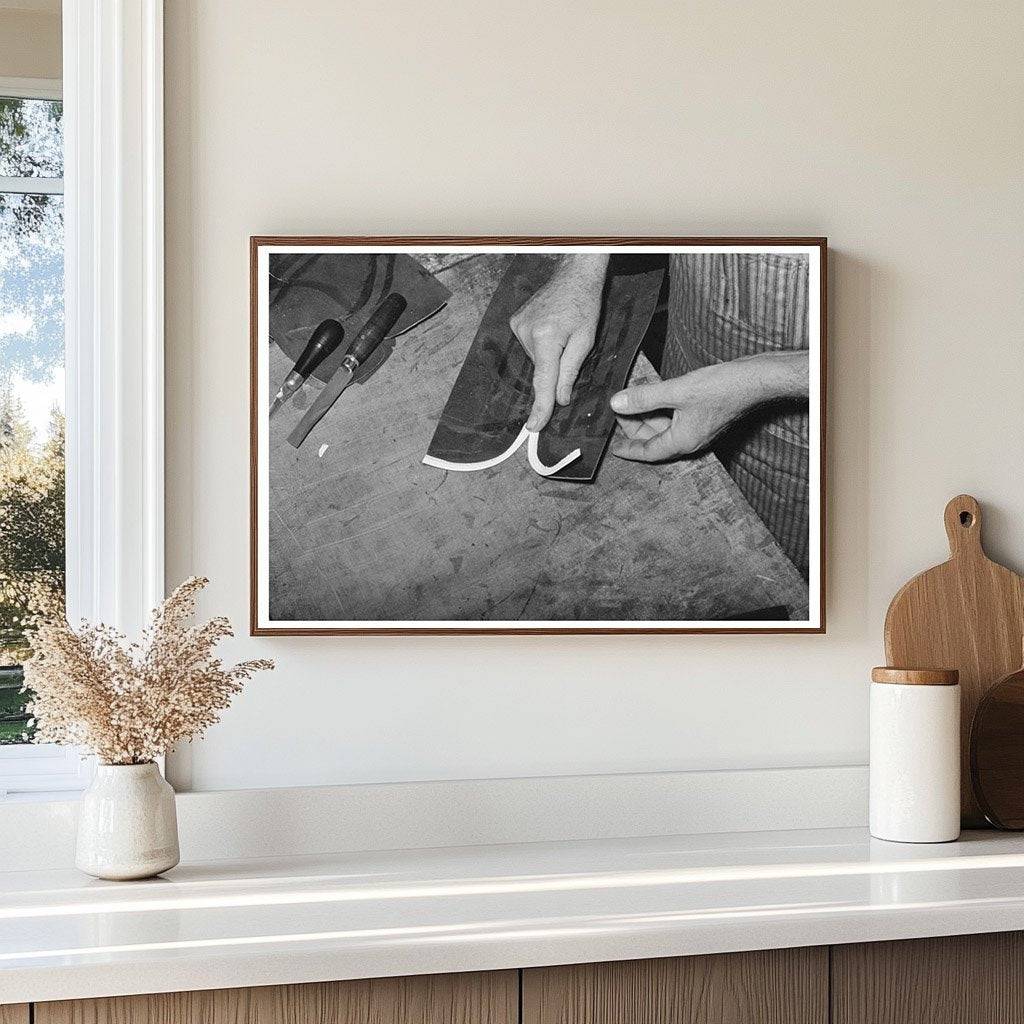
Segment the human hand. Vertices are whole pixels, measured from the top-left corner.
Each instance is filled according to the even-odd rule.
[[[612,453],[621,458],[639,461],[655,462],[695,453],[707,447],[733,422],[751,409],[767,401],[787,397],[806,397],[808,356],[804,351],[766,353],[700,368],[678,378],[628,388],[611,397],[611,406],[617,414],[624,437],[613,442]]]
[[[533,385],[534,401],[526,427],[533,431],[540,431],[550,420],[556,400],[561,405],[568,404],[580,368],[593,346],[600,314],[602,293],[608,261],[607,254],[568,254],[553,275],[510,319],[510,327],[534,363]]]

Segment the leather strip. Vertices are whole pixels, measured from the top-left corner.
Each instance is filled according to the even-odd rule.
[[[457,377],[428,448],[428,465],[496,464],[516,442],[531,409],[533,364],[509,326],[509,318],[550,276],[557,263],[548,256],[521,253],[512,260],[492,298]],[[665,271],[648,259],[619,255],[612,258],[603,298],[603,310],[593,349],[584,363],[569,405],[557,409],[542,434],[532,441],[538,466],[551,467],[546,474],[560,480],[587,482],[593,480],[616,422],[608,400],[624,385],[653,314]],[[579,448],[581,455],[567,462],[559,453]]]

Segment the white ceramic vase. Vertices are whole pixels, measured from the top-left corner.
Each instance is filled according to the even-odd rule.
[[[161,775],[156,763],[136,765],[98,765],[92,782],[81,798],[76,855],[76,866],[84,872],[100,879],[127,880],[151,877],[175,866],[180,861],[174,791]]]

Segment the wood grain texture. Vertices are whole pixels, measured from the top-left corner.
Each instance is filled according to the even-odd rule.
[[[872,682],[884,684],[909,685],[956,685],[958,681],[958,672],[954,669],[918,669],[883,667],[874,667],[871,676]]]
[[[828,1018],[828,956],[826,947],[817,947],[534,969],[523,971],[523,1024],[754,1024],[825,1024]]]
[[[951,559],[922,573],[903,586],[890,603],[885,622],[885,652],[889,666],[913,668],[954,668],[959,670],[962,699],[961,754],[961,814],[964,827],[980,827],[986,823],[971,786],[969,746],[970,729],[979,701],[990,686],[1020,666],[1021,639],[1024,634],[1024,578],[987,558],[982,547],[982,509],[971,495],[958,495],[947,504],[944,517]]]
[[[1024,1024],[1024,933],[997,933],[989,934],[832,946],[832,1024]]]
[[[35,1024],[515,1024],[518,1018],[518,979],[516,971],[457,974],[160,994],[35,1004]]]
[[[0,1005],[0,1024],[28,1024],[30,1017],[28,1004],[8,1004],[6,1005]]]

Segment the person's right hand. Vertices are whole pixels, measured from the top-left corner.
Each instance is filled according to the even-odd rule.
[[[579,370],[593,346],[600,314],[601,300],[608,257],[604,254],[568,254],[553,275],[510,319],[510,327],[534,363],[533,387],[534,401],[526,426],[530,431],[539,431],[550,421],[556,399],[559,405],[568,404]]]

